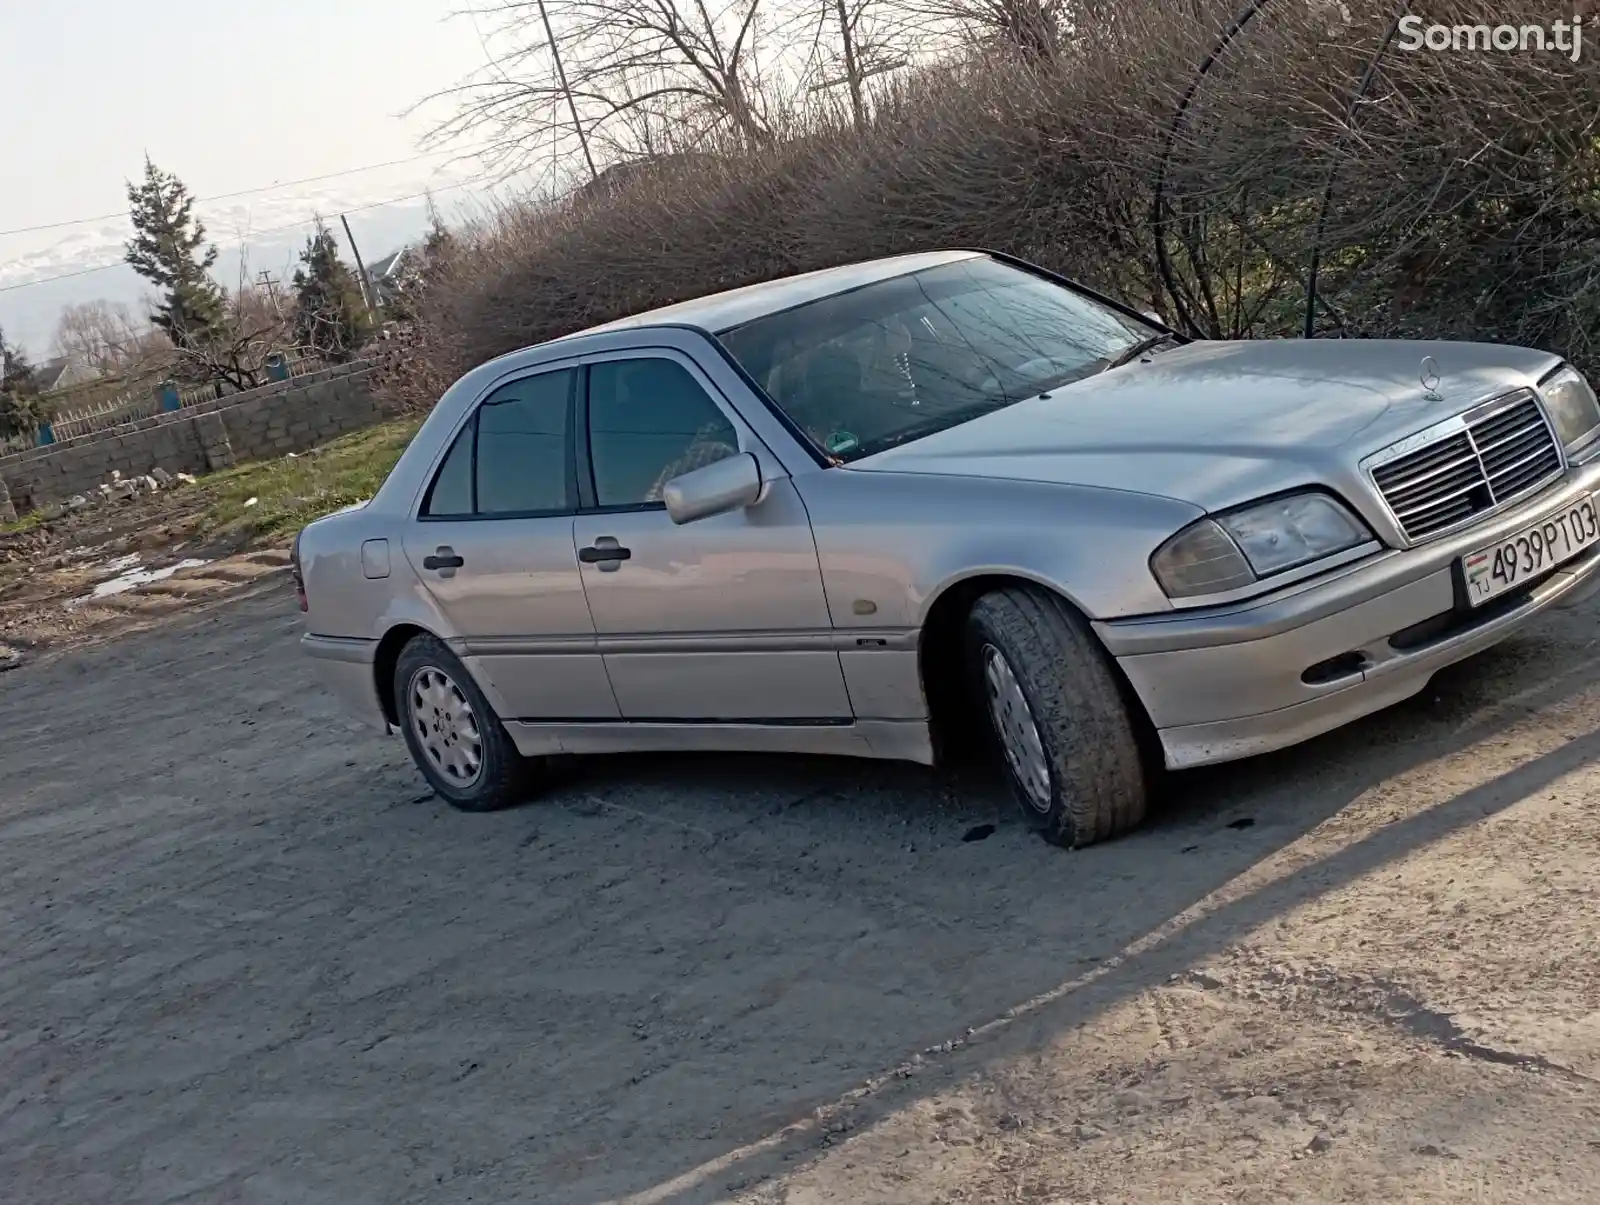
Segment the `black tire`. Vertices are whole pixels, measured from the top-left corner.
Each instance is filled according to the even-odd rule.
[[[1000,751],[1005,774],[1026,821],[1048,842],[1075,849],[1116,836],[1140,824],[1146,813],[1149,781],[1135,723],[1113,670],[1085,621],[1061,598],[1039,588],[1017,587],[995,590],[977,599],[969,615],[966,636],[967,664],[977,700]],[[1007,751],[1007,738],[991,698],[990,667],[992,653],[1003,659],[1005,668],[994,667],[1002,684],[1007,669],[1017,684],[1038,737],[1047,784],[1034,772],[1033,788]],[[1016,744],[1021,765],[1037,765],[1024,735]]]
[[[414,762],[437,794],[460,811],[489,812],[525,801],[544,769],[544,760],[521,757],[496,713],[460,660],[438,638],[424,634],[413,637],[400,652],[394,675],[394,698],[401,729]],[[424,691],[466,701],[473,724],[460,724],[425,710]],[[469,779],[451,767],[461,767],[477,749],[477,773]]]

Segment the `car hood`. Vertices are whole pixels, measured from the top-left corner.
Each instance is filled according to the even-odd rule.
[[[1057,482],[1134,491],[1174,498],[1213,511],[1296,486],[1319,483],[1359,496],[1357,465],[1364,456],[1483,400],[1532,384],[1562,361],[1554,355],[1522,348],[1477,343],[1368,340],[1194,342],[1077,382],[928,437],[862,459],[852,469]],[[1439,380],[1432,393],[1423,383],[1423,358],[1432,356]]]

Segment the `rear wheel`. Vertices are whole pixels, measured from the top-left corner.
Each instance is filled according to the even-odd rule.
[[[1025,819],[1046,840],[1072,849],[1122,834],[1142,821],[1147,807],[1147,772],[1133,719],[1111,666],[1084,621],[1061,598],[1037,588],[1009,587],[980,596],[969,615],[966,640],[970,678],[1000,748],[1008,781]]]
[[[519,754],[496,714],[461,662],[441,641],[430,635],[418,635],[403,647],[395,668],[394,689],[401,729],[416,765],[439,795],[459,810],[479,812],[496,810],[522,801],[533,788],[544,759],[525,759]]]

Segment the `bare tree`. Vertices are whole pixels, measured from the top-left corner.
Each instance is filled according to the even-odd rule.
[[[116,372],[138,357],[153,330],[149,325],[139,323],[126,305],[101,299],[66,306],[59,317],[54,334],[54,352],[93,367],[105,375]]]
[[[241,256],[237,280],[232,290],[223,289],[223,316],[206,338],[181,339],[176,350],[181,375],[197,381],[217,383],[219,392],[247,390],[266,382],[266,359],[273,353],[293,350],[294,342],[290,319],[264,283],[250,273],[248,258]]]
[[[859,133],[867,129],[872,87],[877,80],[910,64],[918,50],[930,39],[900,0],[811,0],[798,6],[791,22],[784,27],[784,36],[794,43],[808,43],[807,57],[801,69],[808,99],[842,92],[847,99],[850,122]]]
[[[960,48],[1004,52],[1035,63],[1057,62],[1064,43],[1076,29],[1095,29],[1095,18],[1079,13],[1084,9],[1099,9],[1106,0],[892,0],[906,26],[917,29],[925,39],[949,49]]]
[[[463,135],[489,142],[482,156],[493,166],[514,171],[544,154],[595,150],[614,159],[639,153],[635,135],[640,122],[665,121],[694,130],[730,131],[746,144],[763,144],[773,137],[773,120],[763,74],[772,66],[758,54],[765,0],[485,0],[469,12],[492,23],[484,43],[491,60],[476,77],[420,103],[453,100],[457,110],[432,130],[427,141],[438,146]]]
[[[206,339],[185,340],[178,348],[178,355],[186,376],[219,384],[219,394],[227,392],[221,385],[240,392],[265,383],[266,357],[272,352],[284,349],[287,342],[282,335],[282,324],[264,291],[253,288],[228,298],[223,323]]]
[[[1600,241],[1594,237],[1600,184],[1600,61],[1557,54],[1408,55],[1398,47],[1396,9],[1388,0],[1267,4],[1241,25],[1242,0],[1062,0],[1055,51],[1039,57],[972,32],[1012,28],[977,13],[957,40],[985,48],[894,77],[868,96],[865,134],[826,114],[787,141],[643,167],[586,205],[509,208],[464,237],[454,270],[427,298],[397,389],[424,406],[465,368],[514,348],[696,294],[856,259],[950,246],[993,246],[1078,278],[1208,338],[1301,334],[1314,334],[1486,337],[1554,350],[1600,372]],[[812,0],[810,37],[790,40],[801,57],[834,53],[832,0]],[[1430,19],[1473,20],[1474,0],[1438,0]],[[957,18],[956,0],[926,0]],[[843,102],[838,86],[818,94]]]
[[[1183,25],[1206,19],[1199,14],[1210,11],[1210,20],[1228,19],[1227,0],[1169,0],[1158,6],[1131,0],[878,0],[879,5],[893,14],[895,24],[904,31],[915,31],[916,45],[945,53],[979,51],[1020,59],[1035,66],[1059,64],[1068,51],[1102,57],[1109,51],[1133,60],[1162,35],[1161,20]],[[1340,0],[1304,0],[1311,4],[1337,4]],[[1234,9],[1246,0],[1233,0]],[[1152,6],[1159,14],[1152,20]]]

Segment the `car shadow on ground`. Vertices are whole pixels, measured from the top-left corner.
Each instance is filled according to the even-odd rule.
[[[1195,903],[1336,815],[1372,788],[1489,739],[1530,715],[1555,711],[1593,686],[1600,654],[1532,635],[1445,671],[1417,698],[1283,754],[1169,777],[1159,809],[1143,829],[1117,842],[1070,854],[1049,849],[1030,835],[992,769],[967,766],[954,775],[917,768],[794,758],[656,756],[593,761],[571,771],[551,802],[637,816],[646,797],[676,801],[646,822],[679,827],[731,852],[800,815],[834,837],[805,852],[810,864],[863,891],[874,882],[898,897],[922,900],[934,930],[878,951],[884,980],[897,981],[896,957],[922,964],[942,934],[989,933],[992,977],[965,977],[956,991],[963,1023],[940,1032],[904,1015],[897,1060],[939,1049],[937,1074],[896,1077],[893,1062],[856,1068],[855,1084],[838,1082],[838,1092],[871,1082],[871,1096],[853,1101],[854,1126],[864,1126],[960,1079],[1036,1047],[1229,946],[1273,918],[1493,815],[1600,757],[1600,733],[1589,731],[1448,801],[1370,832],[1325,859],[1263,884],[1163,937],[1158,932]],[[690,1205],[723,1197],[729,1186],[790,1172],[818,1153],[835,1094],[794,1097],[729,1130],[730,1143],[693,1168],[661,1168],[654,1181],[612,1185],[584,1200]],[[775,777],[803,792],[778,806],[747,802]],[[1109,958],[1121,959],[1108,974],[1063,987]]]

